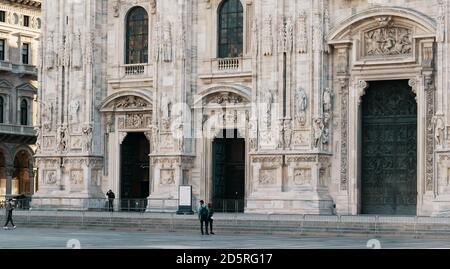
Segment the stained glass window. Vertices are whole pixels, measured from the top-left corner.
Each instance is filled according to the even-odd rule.
[[[243,47],[243,8],[240,0],[224,0],[219,8],[218,40],[219,58],[238,57],[242,57]]]
[[[126,27],[126,63],[131,64],[148,63],[148,15],[144,8],[140,7],[136,7],[129,11],[127,18]]]

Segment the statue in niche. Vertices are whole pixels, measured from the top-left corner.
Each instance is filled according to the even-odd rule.
[[[327,88],[324,90],[323,97],[323,102],[324,112],[330,112],[332,108],[332,99],[331,92],[329,88]]]
[[[83,137],[83,142],[84,150],[88,152],[91,151],[92,147],[92,133],[93,129],[91,125],[87,125],[82,128]]]
[[[162,28],[161,42],[160,53],[161,60],[165,62],[171,62],[172,60],[172,46],[171,29],[171,25],[168,21]]]
[[[296,100],[297,104],[296,117],[300,125],[303,126],[306,124],[306,112],[308,104],[308,99],[306,93],[304,89],[300,87],[298,87],[296,91]]]
[[[323,119],[315,119],[314,122],[313,126],[314,138],[314,147],[317,148],[318,148],[322,139],[324,130],[324,126],[322,120]]]
[[[78,100],[74,100],[69,104],[70,115],[72,119],[72,123],[79,123],[79,116],[80,102]]]
[[[435,138],[436,144],[437,146],[443,148],[444,136],[445,127],[444,122],[441,117],[436,117],[434,118],[435,128]]]

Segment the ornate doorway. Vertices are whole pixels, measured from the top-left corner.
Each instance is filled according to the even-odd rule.
[[[406,80],[397,81],[383,81],[369,82],[370,86],[367,90],[362,102],[362,128],[361,177],[361,213],[368,214],[415,215],[417,206],[417,104],[413,93]]]
[[[142,133],[129,133],[126,137],[121,146],[121,178],[120,185],[121,209],[127,211],[145,210],[148,196],[149,196],[149,160],[150,146],[146,136]]]
[[[238,130],[224,130],[213,142],[213,146],[212,150],[213,154],[212,175],[212,201],[215,211],[224,212],[244,212],[245,182],[245,139],[238,138]]]

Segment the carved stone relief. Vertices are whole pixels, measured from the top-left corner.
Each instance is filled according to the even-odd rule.
[[[51,185],[55,185],[57,182],[56,171],[51,170],[48,170],[44,171],[45,184]]]
[[[160,181],[162,185],[171,185],[175,183],[175,178],[174,173],[175,175],[175,170],[173,169],[162,169],[160,170],[161,174],[161,181]]]
[[[297,185],[303,186],[306,185],[310,185],[311,183],[311,169],[309,168],[296,168],[298,169],[294,169],[294,184]]]
[[[411,55],[412,51],[412,30],[406,28],[389,26],[391,27],[385,27],[372,30],[369,31],[364,34],[365,54],[367,56],[380,56],[403,55]]]
[[[274,169],[262,169],[261,171],[260,169],[260,174],[259,181],[258,181],[260,185],[271,185],[275,184],[276,180],[276,170]]]
[[[72,185],[82,185],[83,183],[83,171],[81,170],[71,170],[70,175],[70,181]]]

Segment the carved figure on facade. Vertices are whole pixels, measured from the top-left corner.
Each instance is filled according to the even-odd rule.
[[[433,121],[435,125],[435,139],[437,147],[442,148],[443,148],[445,139],[444,135],[445,133],[445,125],[443,119],[440,117],[435,116],[433,119]]]
[[[92,149],[92,137],[93,129],[91,124],[87,125],[82,128],[83,138],[83,143],[84,151],[90,152]]]
[[[161,173],[162,173],[161,178],[161,184],[166,185],[171,185],[175,183],[174,169],[171,170],[162,170]]]
[[[54,171],[47,171],[46,180],[46,184],[51,185],[57,184],[56,183],[57,181],[56,176],[56,172]]]
[[[256,55],[258,52],[258,39],[259,41],[258,34],[258,20],[255,18],[252,23],[252,40],[251,42],[253,54]]]
[[[77,100],[72,100],[69,105],[70,116],[71,118],[72,123],[80,123],[79,118],[80,102]]]
[[[307,119],[306,115],[306,111],[308,107],[308,98],[305,91],[302,87],[297,87],[295,95],[296,107],[296,117],[297,121],[300,126],[304,126],[306,123]]]
[[[43,103],[42,105],[43,109],[42,116],[43,126],[45,131],[49,132],[52,130],[53,126],[52,120],[53,116],[53,102],[51,102],[47,104]]]
[[[319,148],[320,143],[322,139],[324,130],[324,127],[322,119],[318,118],[314,120],[313,126],[314,144],[314,148]]]
[[[115,104],[115,108],[118,109],[127,109],[144,108],[148,105],[146,101],[139,97],[135,96],[126,96],[116,100]]]
[[[171,26],[170,22],[166,22],[162,27],[162,31],[160,36],[161,38],[160,42],[159,57],[161,61],[166,62],[171,62],[172,60],[172,39]]]
[[[408,55],[412,53],[412,32],[410,29],[399,27],[388,27],[384,28],[380,28],[372,30],[364,34],[366,47],[365,48],[367,56],[377,56],[400,55]]]
[[[58,128],[58,151],[62,153],[64,153],[68,151],[68,131],[66,126],[63,125]]]
[[[292,129],[292,124],[291,120],[285,120],[284,123],[283,127],[284,131],[284,148],[287,149],[291,147],[292,137],[293,136]]]
[[[121,0],[114,0],[113,4],[112,8],[113,6],[114,16],[115,17],[119,17],[120,13]]]
[[[323,93],[323,108],[324,112],[331,112],[332,108],[332,96],[331,92],[329,88],[325,88],[324,92]]]
[[[248,127],[249,145],[250,151],[256,151],[258,146],[257,143],[257,137],[258,133],[257,126],[257,119],[253,117],[248,121]]]
[[[289,17],[285,18],[282,18],[282,19],[279,26],[278,39],[278,48],[279,52],[283,52],[288,53],[292,52],[293,40],[293,26],[292,19]]]
[[[150,0],[150,6],[151,14],[155,14],[157,10],[157,1],[155,0]]]
[[[273,44],[272,25],[272,18],[270,14],[264,21],[263,34],[263,40],[262,44],[263,54],[265,56],[271,56],[273,53]]]

